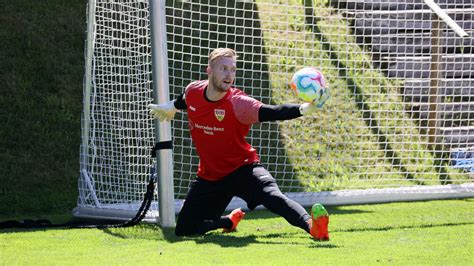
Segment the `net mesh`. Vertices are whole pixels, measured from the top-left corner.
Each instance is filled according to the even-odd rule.
[[[474,104],[473,67],[474,27],[473,23],[474,5],[471,0],[437,1],[441,8],[471,36],[461,39],[420,0],[348,1],[271,1],[206,1],[166,1],[167,45],[171,99],[181,94],[189,82],[206,78],[207,56],[212,49],[220,47],[234,48],[239,55],[236,87],[266,104],[300,103],[287,84],[295,71],[308,65],[322,69],[331,90],[331,98],[322,109],[311,116],[288,121],[254,124],[247,140],[258,150],[264,164],[274,176],[283,192],[303,194],[324,191],[410,187],[422,190],[427,187],[473,183]],[[147,2],[138,1],[97,1],[95,44],[93,60],[90,129],[86,160],[80,169],[87,169],[100,202],[134,201],[146,184],[143,177],[149,162],[147,150],[152,145],[154,133],[151,121],[145,107],[151,100],[151,74]],[[186,112],[180,112],[172,122],[175,196],[182,200],[196,174],[198,159],[189,137]],[[86,182],[82,181],[79,186],[85,196],[91,194]]]
[[[240,54],[236,86],[266,104],[293,103],[299,102],[287,86],[294,71],[305,66],[316,66],[322,70],[330,84],[332,96],[325,108],[310,118],[274,123],[254,124],[249,140],[258,149],[264,163],[279,182],[280,188],[287,192],[375,188],[472,182],[468,170],[452,167],[450,159],[454,148],[468,149],[472,144],[469,133],[449,135],[444,134],[458,126],[467,131],[472,124],[469,108],[472,94],[453,90],[456,82],[472,83],[472,38],[464,39],[458,38],[442,23],[438,29],[432,29],[433,22],[430,10],[420,0],[403,3],[395,1],[281,1],[179,1],[168,5],[167,14],[171,85],[171,92],[175,96],[183,92],[183,87],[192,80],[206,78],[207,55],[212,48],[231,47]],[[175,151],[175,184],[178,197],[184,196],[196,170],[197,158],[191,146],[186,128],[186,113],[174,121],[174,136],[178,146]],[[430,102],[430,71],[432,30],[440,31],[439,57],[439,90],[446,90],[435,95],[436,101]],[[444,5],[464,29],[472,29],[471,4]],[[429,116],[431,107],[435,107],[438,146],[431,149]],[[473,87],[468,85],[464,90],[469,90]]]
[[[150,152],[154,139],[154,127],[146,109],[147,104],[152,103],[150,34],[149,29],[149,14],[145,3],[138,1],[97,1],[93,15],[95,20],[91,43],[93,48],[90,71],[90,84],[84,84],[91,91],[85,95],[85,111],[83,117],[83,140],[81,150],[81,177],[79,181],[79,198],[78,205],[85,206],[122,208],[130,204],[139,206],[143,198],[152,162]]]

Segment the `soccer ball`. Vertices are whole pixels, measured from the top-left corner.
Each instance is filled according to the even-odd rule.
[[[322,95],[326,86],[325,80],[323,75],[320,71],[315,68],[311,67],[306,67],[297,71],[293,76],[290,85],[293,90],[300,99],[307,102],[312,102],[319,99]]]

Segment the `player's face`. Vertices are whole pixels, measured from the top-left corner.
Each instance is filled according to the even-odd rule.
[[[236,60],[231,57],[222,57],[217,59],[211,64],[209,74],[209,81],[211,82],[214,89],[221,92],[226,92],[232,85],[234,81],[236,72]]]

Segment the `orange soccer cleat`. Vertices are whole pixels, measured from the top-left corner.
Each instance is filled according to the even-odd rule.
[[[310,233],[312,237],[316,240],[321,241],[328,241],[329,239],[328,226],[329,220],[329,216],[325,208],[320,204],[314,204],[311,210],[311,224]]]
[[[225,229],[224,227],[223,232],[226,233],[236,231],[236,228],[238,224],[245,215],[245,212],[242,211],[241,208],[239,208],[234,210],[226,217],[229,217],[232,222],[233,226],[229,229]]]

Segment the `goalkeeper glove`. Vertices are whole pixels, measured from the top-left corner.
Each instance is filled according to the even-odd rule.
[[[167,120],[171,121],[178,110],[174,105],[174,100],[163,104],[150,104],[149,103],[148,108],[150,108],[150,114],[155,118],[160,120],[158,121],[167,121]]]
[[[330,97],[329,89],[327,88],[321,88],[320,93],[320,97],[316,100],[310,103],[305,103],[301,104],[299,108],[301,115],[307,115],[312,113],[319,109],[321,109],[325,103]]]

